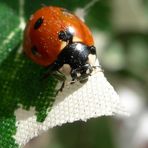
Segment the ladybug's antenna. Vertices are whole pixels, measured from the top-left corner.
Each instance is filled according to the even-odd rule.
[[[44,3],[41,3],[41,7],[46,7],[48,6]]]
[[[85,6],[81,8],[77,8],[75,11],[76,16],[78,16],[83,22],[85,19],[85,17],[88,13],[91,7],[95,5],[99,0],[93,0],[91,1],[85,5]]]

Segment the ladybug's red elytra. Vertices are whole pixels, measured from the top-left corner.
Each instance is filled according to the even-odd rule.
[[[93,66],[89,63],[89,55],[96,55],[96,48],[94,47],[94,43],[92,35],[88,27],[76,16],[67,10],[63,8],[51,6],[45,6],[35,12],[30,18],[26,26],[24,33],[24,41],[23,48],[26,55],[30,58],[36,63],[49,68],[52,74],[53,71],[58,71],[63,65],[67,64],[71,67],[70,73],[73,81],[79,77],[83,78],[87,78],[91,74]]]

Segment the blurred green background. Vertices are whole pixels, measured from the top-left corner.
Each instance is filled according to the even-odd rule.
[[[72,124],[67,124],[60,127],[53,128],[48,132],[30,141],[24,148],[99,148],[148,148],[148,111],[147,107],[148,87],[148,0],[75,0],[24,0],[24,6],[25,10],[24,12],[25,20],[27,20],[32,13],[37,9],[40,8],[42,4],[60,6],[66,8],[83,17],[87,25],[89,26],[93,33],[97,50],[99,61],[105,73],[105,75],[109,81],[114,87],[119,94],[122,102],[124,103],[131,115],[130,117],[103,117],[96,119],[92,119],[87,122],[76,122]],[[13,10],[16,14],[20,13],[18,9],[19,5],[18,0],[13,0],[13,2],[9,0],[0,0]]]

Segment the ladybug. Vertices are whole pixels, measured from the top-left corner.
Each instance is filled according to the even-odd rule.
[[[30,18],[26,26],[24,33],[24,38],[23,49],[27,56],[31,59],[36,63],[45,67],[48,69],[48,74],[51,74],[56,71],[61,71],[65,65],[69,65],[70,70],[69,71],[72,81],[78,80],[83,82],[83,80],[87,80],[89,75],[93,72],[93,66],[90,61],[90,55],[94,55],[96,58],[96,50],[93,39],[92,35],[89,29],[84,23],[83,21],[66,9],[58,7],[52,6],[45,6],[35,12]]]

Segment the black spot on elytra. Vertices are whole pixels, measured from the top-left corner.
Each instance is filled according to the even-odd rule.
[[[43,18],[41,17],[35,22],[34,27],[34,29],[38,29],[40,27],[43,22]]]
[[[37,47],[35,46],[34,45],[31,49],[32,52],[35,56],[38,52]]]

